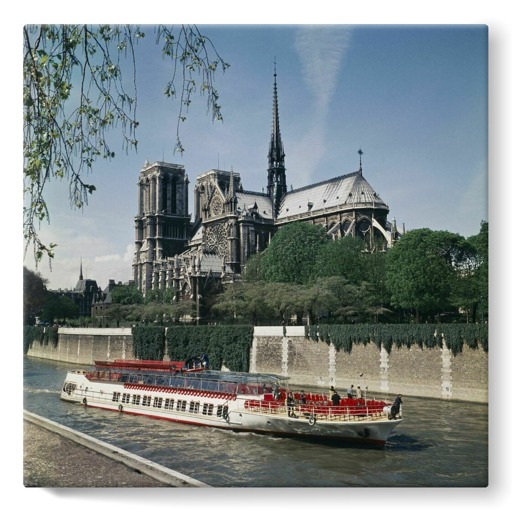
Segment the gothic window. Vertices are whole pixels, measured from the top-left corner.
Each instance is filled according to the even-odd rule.
[[[364,218],[358,222],[358,230],[362,233],[366,233],[370,228],[370,221],[368,218]]]
[[[215,196],[210,205],[212,215],[219,216],[222,212],[222,202],[220,198]]]
[[[227,238],[227,226],[223,224],[216,224],[207,229],[206,236],[206,247],[208,251],[218,254],[221,256],[227,256],[228,249]]]

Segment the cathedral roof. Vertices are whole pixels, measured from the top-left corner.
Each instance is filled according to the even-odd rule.
[[[265,194],[254,192],[246,191],[242,192],[238,191],[236,194],[237,200],[237,204],[238,208],[242,211],[248,211],[257,205],[259,215],[264,218],[268,219],[272,219],[272,206],[271,199]]]
[[[279,220],[294,216],[323,211],[330,208],[342,208],[369,207],[383,209],[388,209],[388,207],[366,180],[360,170],[355,172],[304,187],[288,192],[284,197],[278,216]]]

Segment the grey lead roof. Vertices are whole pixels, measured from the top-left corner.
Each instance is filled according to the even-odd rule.
[[[351,208],[355,206],[365,206],[388,209],[387,205],[379,196],[362,175],[360,171],[334,178],[289,192],[285,195],[277,219],[284,219],[289,217],[334,207],[344,207]]]
[[[258,208],[258,212],[263,218],[272,219],[272,206],[271,201],[269,197],[265,195],[257,193],[252,193],[248,191],[240,192],[239,190],[236,194],[237,198],[237,205],[241,211],[246,210],[252,209],[256,203]]]

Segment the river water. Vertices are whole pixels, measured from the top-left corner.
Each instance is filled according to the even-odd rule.
[[[69,365],[42,360],[26,358],[24,362],[24,409],[114,445],[216,487],[473,487],[485,487],[488,483],[488,405],[409,397],[403,396],[404,420],[395,431],[385,448],[373,448],[326,445],[293,439],[280,439],[260,435],[234,433],[218,429],[182,425],[165,421],[127,415],[87,408],[59,400],[59,393]]]

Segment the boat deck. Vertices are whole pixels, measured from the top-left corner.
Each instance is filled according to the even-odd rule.
[[[263,400],[259,400],[249,399],[245,401],[244,406],[246,410],[260,414],[279,415],[286,415],[293,418],[309,418],[313,417],[320,420],[341,422],[346,421],[352,421],[388,419],[388,413],[383,409],[387,404],[385,401],[357,399],[345,399],[338,405],[333,405],[330,400],[322,400],[316,401],[306,399],[306,403],[301,403],[295,402],[295,405],[288,405],[283,401],[277,401],[269,399]]]

